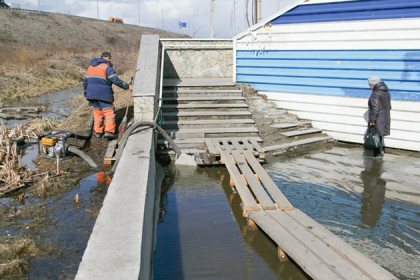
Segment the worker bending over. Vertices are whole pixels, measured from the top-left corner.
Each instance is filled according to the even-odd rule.
[[[115,109],[113,104],[114,100],[112,84],[114,84],[126,90],[132,90],[134,86],[119,79],[113,68],[111,63],[112,57],[109,52],[103,52],[100,58],[93,59],[85,77],[83,82],[84,94],[87,99],[93,107],[94,123],[94,136],[99,139],[104,133],[104,138],[113,139],[117,138],[117,134],[115,132]]]

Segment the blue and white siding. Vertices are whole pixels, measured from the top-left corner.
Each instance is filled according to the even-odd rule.
[[[380,76],[390,88],[392,101],[391,122],[391,135],[387,137],[385,143],[389,147],[420,151],[420,0],[391,1],[387,0],[369,0],[367,1],[343,1],[332,3],[301,5],[265,22],[271,25],[260,25],[236,37],[234,42],[235,50],[235,76],[237,82],[250,84],[262,94],[266,95],[280,107],[284,108],[304,119],[313,120],[313,126],[322,129],[337,140],[360,143],[367,126],[363,116],[367,109],[367,100],[371,93],[366,80],[373,75]]]

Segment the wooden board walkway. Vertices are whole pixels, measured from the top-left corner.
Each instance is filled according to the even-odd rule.
[[[206,165],[218,165],[222,164],[221,159],[221,151],[226,151],[230,153],[234,150],[241,152],[248,151],[253,154],[258,161],[265,161],[265,154],[262,148],[258,142],[259,138],[255,137],[237,138],[233,137],[231,138],[206,138],[204,141],[205,153],[199,153],[195,154],[197,164],[201,166]]]
[[[231,177],[231,185],[234,185],[242,201],[243,207],[243,216],[248,219],[248,226],[261,229],[278,245],[280,254],[284,252],[290,257],[313,279],[327,280],[344,279],[371,279],[381,279],[385,280],[397,278],[367,257],[362,254],[333,234],[320,224],[313,220],[298,209],[294,208],[263,168],[255,155],[257,153],[256,148],[250,141],[237,139],[208,139],[206,143],[208,158],[220,155],[220,162],[224,164],[228,170]]]

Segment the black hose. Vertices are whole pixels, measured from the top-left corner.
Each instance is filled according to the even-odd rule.
[[[141,126],[143,126],[156,127],[157,129],[168,142],[172,149],[174,150],[178,158],[181,154],[180,150],[176,145],[175,143],[166,132],[166,131],[152,121],[142,121],[138,122],[135,122],[131,125],[130,126],[124,134],[120,142],[118,151],[116,155],[116,160],[112,169],[107,175],[112,176],[115,172],[119,162],[121,156],[129,136],[135,129]]]
[[[99,172],[100,171],[101,171],[97,165],[87,154],[73,146],[69,146],[68,149],[68,151],[74,154],[75,154],[86,161],[92,168]]]

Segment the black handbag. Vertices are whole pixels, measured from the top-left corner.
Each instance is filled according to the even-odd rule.
[[[380,141],[380,137],[376,134],[376,130],[375,126],[369,126],[366,133],[365,132],[364,141],[364,147],[370,149],[380,148],[381,144]]]

